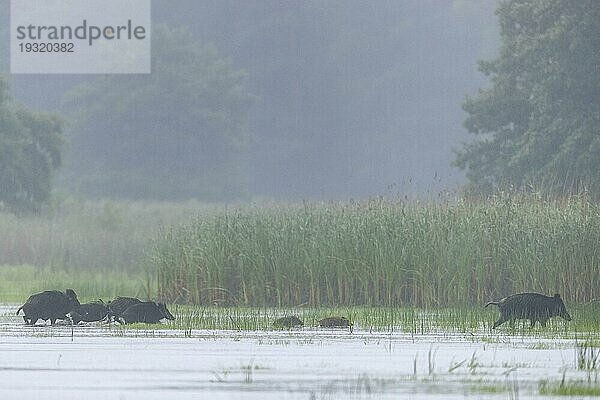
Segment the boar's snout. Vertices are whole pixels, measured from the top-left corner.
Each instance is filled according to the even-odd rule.
[[[566,307],[559,294],[558,293],[554,295],[554,300],[556,303],[558,310],[557,315],[564,319],[568,321],[571,321],[572,319],[566,308]]]
[[[158,303],[158,306],[163,316],[167,319],[171,320],[175,320],[175,318],[167,308],[165,304],[163,303]]]

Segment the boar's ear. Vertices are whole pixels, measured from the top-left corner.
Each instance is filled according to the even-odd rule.
[[[554,293],[554,298],[556,299],[560,299],[560,297],[561,299],[560,294],[556,293],[555,295]]]

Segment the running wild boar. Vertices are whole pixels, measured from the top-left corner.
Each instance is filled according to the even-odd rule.
[[[329,317],[322,319],[318,322],[320,327],[333,328],[337,328],[348,327],[352,326],[352,325],[349,320],[345,317]]]
[[[66,315],[72,311],[76,307],[80,305],[76,293],[71,289],[66,289],[65,293],[58,291],[46,291],[31,295],[25,303],[17,311],[17,316],[22,309],[24,314],[23,318],[26,324],[33,325],[40,319],[45,321],[50,320],[52,325],[58,320],[63,320],[68,319]]]
[[[142,301],[136,298],[128,297],[117,297],[116,299],[108,303],[109,312],[108,317],[109,322],[112,320],[117,321],[121,318],[123,313],[131,306],[137,304],[142,303]]]
[[[297,327],[303,327],[304,323],[296,316],[288,316],[276,319],[273,323],[273,328],[278,329],[291,329]]]
[[[497,305],[500,311],[500,318],[493,324],[493,330],[508,320],[512,323],[517,319],[528,319],[531,323],[531,327],[533,327],[538,320],[543,328],[545,327],[548,320],[553,317],[558,316],[570,322],[571,317],[567,311],[565,306],[559,294],[552,296],[547,296],[537,293],[521,293],[506,297],[496,302],[489,302],[484,306]]]
[[[109,310],[106,304],[101,300],[93,302],[85,303],[80,305],[74,308],[70,313],[71,318],[76,325],[81,321],[88,322],[102,321],[107,317]]]
[[[121,320],[126,324],[139,322],[148,323],[159,323],[161,319],[165,318],[173,321],[175,318],[169,311],[164,303],[158,303],[151,301],[146,302],[140,302],[129,307],[121,314]]]

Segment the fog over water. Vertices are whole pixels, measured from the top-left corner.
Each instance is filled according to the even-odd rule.
[[[191,104],[171,86],[173,92],[158,88],[147,102],[140,100],[132,110],[123,112],[132,118],[115,117],[110,110],[84,118],[67,100],[76,86],[100,78],[96,75],[9,75],[13,99],[35,110],[56,111],[68,120],[66,156],[58,181],[64,190],[76,190],[92,196],[174,199],[196,198],[211,201],[268,198],[287,200],[364,198],[380,195],[432,196],[443,190],[455,190],[464,179],[462,172],[450,165],[454,157],[452,150],[470,138],[462,124],[466,114],[460,109],[465,97],[486,84],[476,61],[494,58],[499,43],[495,1],[304,1],[300,2],[219,0],[213,1],[152,1],[153,28],[161,26],[168,32],[186,28],[199,47],[210,45],[235,73],[243,71],[242,97],[207,98],[208,106]],[[218,114],[221,101],[228,107],[226,128],[194,123],[188,117],[196,108],[207,107]],[[8,0],[2,0],[0,8],[0,68],[8,71]],[[139,136],[155,147],[140,147],[140,152],[119,154],[120,143]],[[208,133],[197,147],[186,144],[185,139],[193,129],[231,136],[220,142]],[[152,74],[158,74],[168,57],[156,51]],[[200,177],[186,190],[177,189],[195,177]],[[119,99],[116,81],[108,90]],[[142,176],[149,171],[156,171],[147,183]],[[96,107],[88,100],[82,111]],[[129,183],[135,179],[141,183],[139,188]],[[152,36],[154,47],[161,35]]]

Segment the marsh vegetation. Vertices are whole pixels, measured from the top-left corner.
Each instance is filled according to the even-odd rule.
[[[569,301],[580,303],[600,298],[600,270],[598,248],[600,241],[600,206],[584,197],[574,197],[559,201],[528,195],[505,196],[500,195],[485,201],[456,200],[426,203],[379,199],[355,203],[307,203],[296,205],[234,207],[213,213],[200,215],[190,222],[162,230],[150,253],[148,268],[156,278],[159,296],[175,302],[209,305],[213,304],[273,306],[341,306],[364,305],[435,307],[478,305],[518,292],[533,291],[549,294],[558,293]]]
[[[28,328],[13,314],[18,305],[7,307],[0,324],[0,333],[19,349],[21,337],[54,354],[61,352],[56,370],[77,362],[63,351],[71,339],[107,366],[112,348],[148,366],[143,376],[182,382],[178,387],[148,386],[147,393],[185,393],[202,390],[225,396],[248,391],[275,398],[284,393],[298,398],[348,395],[354,398],[391,398],[405,392],[423,398],[434,393],[461,397],[564,395],[592,396],[597,392],[598,346],[600,310],[596,245],[600,238],[599,206],[582,196],[554,202],[536,196],[495,197],[487,201],[456,200],[427,203],[380,199],[357,203],[258,204],[249,206],[153,205],[114,202],[85,203],[83,208],[58,207],[56,217],[28,217],[22,227],[9,215],[0,215],[0,247],[5,249],[0,274],[1,301],[17,303],[44,289],[74,287],[82,302],[126,296],[166,299],[176,320],[153,324],[83,323],[75,327],[42,325]],[[482,307],[488,302],[521,291],[560,292],[573,321],[552,318],[545,327],[520,321],[491,330],[499,310]],[[172,351],[187,359],[211,360],[202,371],[171,365]],[[116,393],[135,389],[133,363],[121,372],[127,378],[107,377],[117,383]],[[353,328],[319,328],[319,321],[332,316],[346,317]],[[274,330],[274,321],[294,314],[305,326]],[[34,359],[19,359],[17,363],[35,375],[42,366]],[[85,379],[81,383],[100,396],[107,392]],[[138,359],[130,349],[153,349]],[[79,259],[89,259],[88,265],[76,265]],[[282,354],[292,363],[281,364]],[[77,254],[68,258],[50,255]],[[77,360],[87,359],[83,352]]]

